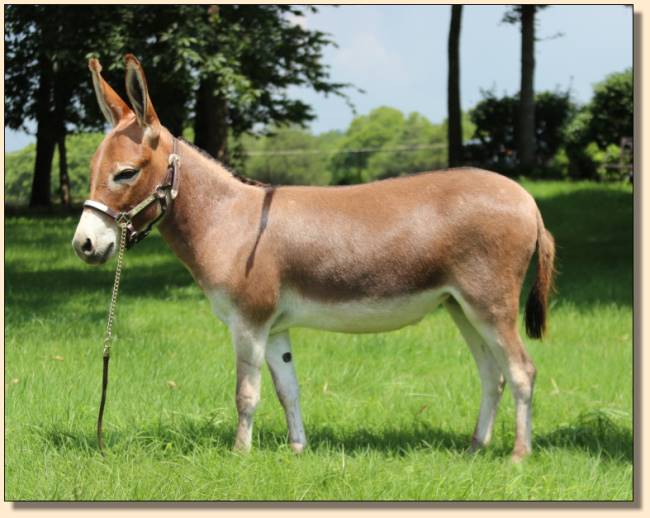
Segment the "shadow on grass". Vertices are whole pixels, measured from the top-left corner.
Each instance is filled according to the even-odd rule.
[[[10,264],[5,271],[6,284],[5,289],[6,302],[10,309],[20,313],[46,313],[59,311],[62,303],[69,301],[80,295],[96,295],[108,299],[114,278],[114,271],[98,270],[87,267],[82,269],[68,268],[34,271],[13,269]],[[188,287],[194,284],[193,279],[179,262],[171,260],[152,268],[136,265],[126,267],[119,290],[122,297],[146,297],[164,299],[170,289]],[[193,295],[186,293],[174,293],[175,298],[197,299]],[[101,315],[105,314],[105,307],[101,305]]]
[[[617,190],[602,184],[594,184],[566,193],[536,198],[547,229],[554,235],[556,243],[557,293],[554,298],[558,303],[569,302],[583,308],[599,303],[614,303],[620,306],[632,307],[633,303],[633,265],[634,261],[633,246],[634,234],[633,193]],[[523,293],[527,295],[530,278],[530,271],[528,282]]]
[[[336,430],[326,426],[308,430],[309,449],[317,454],[343,450],[349,454],[371,451],[402,456],[412,452],[421,452],[434,450],[462,454],[467,450],[470,442],[469,434],[457,433],[423,424],[406,430],[396,428],[380,430],[359,429],[353,430]],[[234,424],[200,424],[195,421],[184,421],[172,426],[149,427],[134,433],[111,431],[105,437],[107,448],[118,453],[133,448],[156,454],[187,454],[208,448],[229,451],[234,441]],[[633,462],[633,445],[632,432],[599,412],[592,412],[580,416],[571,424],[534,438],[534,452],[539,453],[545,450],[572,450],[614,461]],[[45,444],[57,450],[97,451],[95,435],[53,428],[39,432]],[[286,432],[262,428],[255,431],[254,449],[274,450],[286,447]],[[511,446],[495,446],[488,447],[486,453],[496,458],[508,458],[511,453]]]
[[[599,411],[591,411],[582,414],[571,424],[559,428],[550,433],[535,437],[533,447],[539,449],[549,449],[553,448],[583,450],[612,460],[633,462],[634,452],[632,430],[618,424],[604,413]]]

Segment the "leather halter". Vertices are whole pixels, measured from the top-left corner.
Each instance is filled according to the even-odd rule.
[[[177,153],[177,139],[173,138],[173,150],[169,157],[167,174],[164,182],[156,187],[154,192],[128,211],[117,211],[100,202],[92,200],[86,200],[83,205],[106,215],[115,220],[118,226],[122,226],[127,233],[126,238],[126,249],[130,248],[145,238],[150,233],[154,226],[165,214],[173,200],[177,197],[180,171],[180,157]],[[144,229],[137,231],[132,220],[140,213],[158,201],[160,208],[160,212],[158,216],[148,223]]]

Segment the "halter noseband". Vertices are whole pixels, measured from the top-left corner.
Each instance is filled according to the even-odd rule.
[[[177,153],[177,139],[173,138],[173,150],[169,157],[168,171],[164,182],[156,187],[154,192],[128,211],[119,212],[98,201],[88,200],[84,201],[83,208],[87,207],[102,213],[115,220],[119,227],[124,225],[124,229],[127,233],[126,238],[126,249],[130,248],[145,238],[150,233],[154,226],[165,214],[171,203],[176,197],[178,193],[180,162],[180,157]],[[147,224],[143,230],[137,231],[133,223],[133,219],[155,202],[159,203],[161,209],[159,215]]]

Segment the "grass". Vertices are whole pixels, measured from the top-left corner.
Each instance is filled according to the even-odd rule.
[[[547,225],[558,240],[558,294],[552,301],[549,337],[543,342],[525,340],[538,369],[534,406],[534,455],[521,465],[512,465],[509,458],[513,440],[513,406],[509,393],[503,398],[491,447],[476,456],[466,454],[480,399],[479,377],[468,350],[447,314],[439,310],[418,325],[388,334],[348,335],[293,329],[294,353],[310,447],[301,457],[292,454],[287,445],[283,414],[265,369],[261,404],[256,415],[253,453],[244,456],[230,452],[236,423],[234,360],[226,327],[212,316],[208,302],[156,233],[127,255],[118,311],[105,425],[108,454],[104,457],[96,450],[95,427],[101,380],[101,343],[115,264],[94,268],[83,265],[69,247],[77,218],[12,218],[5,221],[5,500],[631,500],[633,496],[633,335],[633,206],[631,187],[583,183],[525,182],[525,186],[537,197]]]

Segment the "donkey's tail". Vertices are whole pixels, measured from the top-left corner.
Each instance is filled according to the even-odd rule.
[[[541,215],[538,209],[537,216],[537,252],[538,262],[535,280],[528,297],[525,309],[525,324],[527,335],[532,338],[539,339],[544,335],[546,328],[548,295],[553,287],[555,248],[554,238],[550,232],[545,229]]]

